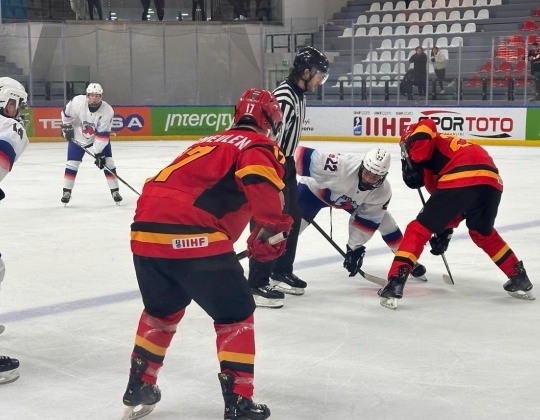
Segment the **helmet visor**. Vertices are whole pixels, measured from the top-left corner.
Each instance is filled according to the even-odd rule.
[[[329,74],[328,72],[324,72],[320,70],[317,70],[314,77],[319,79],[318,85],[322,85],[325,83],[329,76]]]

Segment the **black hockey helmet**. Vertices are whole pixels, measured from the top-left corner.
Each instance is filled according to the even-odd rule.
[[[317,49],[311,46],[307,46],[300,50],[294,59],[293,68],[291,75],[294,79],[301,77],[305,69],[309,69],[310,73],[309,79],[313,78],[317,73],[321,73],[323,77],[322,85],[328,77],[329,61],[325,55]]]

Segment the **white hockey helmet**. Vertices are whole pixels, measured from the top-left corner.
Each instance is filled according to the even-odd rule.
[[[86,90],[86,94],[96,94],[103,95],[103,89],[101,85],[97,83],[90,83],[87,88]]]
[[[374,148],[366,153],[359,170],[359,188],[362,190],[370,190],[375,189],[382,185],[389,171],[391,160],[390,154],[385,150],[378,148]]]
[[[19,113],[20,109],[26,107],[27,101],[27,94],[25,89],[23,85],[17,81],[9,77],[0,77],[0,109],[4,109],[6,106],[9,100],[13,100],[16,102],[17,110],[17,114]]]

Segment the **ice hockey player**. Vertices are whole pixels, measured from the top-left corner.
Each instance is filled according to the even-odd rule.
[[[503,287],[511,296],[526,299],[535,299],[531,292],[532,286],[522,263],[495,229],[494,224],[503,190],[503,183],[498,170],[490,156],[484,148],[458,137],[439,134],[433,120],[426,119],[409,127],[401,137],[403,180],[409,188],[416,189],[423,187],[431,194],[420,213],[407,227],[403,239],[395,256],[388,274],[388,284],[379,291],[382,305],[393,309],[397,308],[397,299],[402,299],[404,286],[412,267],[422,253],[424,245],[429,241],[433,255],[442,255],[447,249],[454,229],[464,219],[470,236],[474,243],[484,251],[508,278]]]
[[[117,204],[121,202],[122,198],[119,192],[119,183],[116,174],[116,169],[112,155],[110,136],[114,112],[112,107],[106,102],[102,100],[103,90],[99,83],[90,83],[86,90],[86,95],[77,95],[65,106],[61,113],[62,121],[62,135],[68,141],[67,160],[64,176],[63,194],[60,201],[65,204],[70,202],[72,192],[79,167],[85,154],[84,148],[91,149],[95,157],[95,165],[104,172],[113,199]]]
[[[5,178],[28,145],[29,141],[23,123],[24,122],[19,111],[27,105],[27,94],[22,84],[15,80],[9,77],[0,77],[0,182]],[[0,356],[0,385],[12,382],[19,378],[19,374],[17,369],[19,366],[19,361],[6,356]],[[5,274],[5,265],[0,254],[0,285],[4,278]],[[5,193],[0,188],[0,201],[5,198]],[[3,326],[0,326],[3,332]]]
[[[366,249],[365,245],[377,230],[391,250],[395,253],[403,237],[401,231],[388,209],[392,194],[391,186],[387,178],[391,160],[390,153],[380,148],[372,148],[362,157],[354,154],[328,153],[307,147],[299,146],[296,151],[295,157],[297,173],[301,178],[298,184],[298,200],[302,213],[302,223],[301,232],[315,218],[321,209],[328,207],[345,210],[350,214],[349,223],[349,235],[346,256],[343,266],[354,277],[362,266]],[[425,281],[425,267],[418,263],[413,270],[413,276]],[[275,303],[270,300],[264,302],[254,294],[258,306],[270,306]]]
[[[274,243],[271,239],[289,232],[293,222],[292,218],[283,212],[283,195],[284,155],[275,142],[280,132],[283,115],[276,98],[271,92],[260,89],[248,89],[237,102],[233,129],[203,138],[191,146],[168,166],[146,182],[138,202],[131,230],[131,241],[135,270],[144,305],[137,331],[131,359],[130,379],[123,400],[125,406],[124,419],[135,419],[149,413],[160,399],[160,391],[156,384],[158,374],[178,324],[184,316],[187,307],[193,299],[214,321],[217,351],[221,369],[218,375],[225,403],[224,420],[262,420],[271,416],[267,405],[253,403],[255,342],[254,335],[254,300],[233,247],[252,217],[257,225],[248,239],[248,255],[263,262],[275,259],[285,251],[285,241]]]

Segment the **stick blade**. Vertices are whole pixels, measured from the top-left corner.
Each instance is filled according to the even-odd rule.
[[[395,310],[398,306],[398,299],[396,298],[390,298],[380,297],[380,303],[383,307]]]

